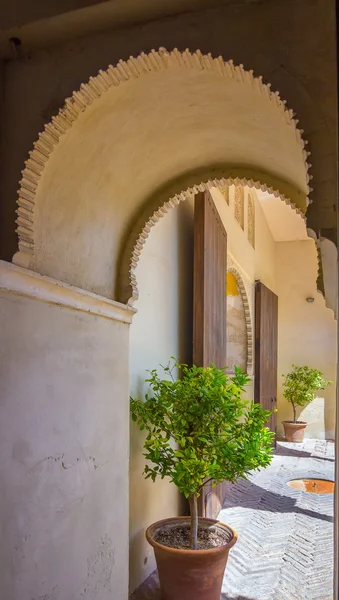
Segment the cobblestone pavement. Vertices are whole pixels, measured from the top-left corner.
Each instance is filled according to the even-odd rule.
[[[252,474],[248,480],[229,485],[224,506],[218,518],[233,526],[239,534],[238,542],[230,552],[222,589],[221,600],[333,600],[332,588],[333,582],[333,496],[328,494],[322,495],[311,494],[292,489],[286,484],[290,479],[310,477],[334,480],[334,443],[317,440],[306,440],[302,445],[279,442],[271,466],[260,472]],[[130,600],[160,600],[159,585],[155,571],[132,596]]]

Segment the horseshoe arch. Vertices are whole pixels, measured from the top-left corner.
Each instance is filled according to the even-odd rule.
[[[304,214],[308,203],[309,183],[307,150],[293,113],[263,79],[229,61],[196,52],[174,50],[170,52],[162,48],[116,64],[92,78],[70,97],[36,141],[24,168],[18,194],[18,222],[19,251],[12,259],[16,264],[106,297],[117,299],[115,290],[119,289],[119,300],[126,302],[135,298],[136,290],[133,278],[133,268],[145,231],[167,202],[178,202],[196,188],[205,189],[217,181],[223,183],[240,182],[271,191]],[[164,197],[164,190],[171,192]]]

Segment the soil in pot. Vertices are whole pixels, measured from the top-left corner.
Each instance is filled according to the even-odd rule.
[[[159,530],[157,532],[154,536],[154,540],[160,544],[171,548],[182,549],[190,549],[190,526],[187,522],[182,524],[178,523],[177,525]],[[204,527],[200,526],[198,529],[198,550],[205,550],[220,547],[230,542],[233,536],[230,530],[214,526]]]
[[[178,517],[157,522],[147,529],[146,536],[149,543],[153,546],[158,570],[162,600],[220,600],[222,582],[230,548],[236,543],[237,534],[231,527],[212,519],[200,518],[198,531],[199,549],[195,550],[190,549],[189,537],[190,529],[190,519],[186,517]]]
[[[304,438],[305,429],[308,423],[301,421],[296,422],[292,421],[282,421],[285,433],[285,437],[286,441],[291,442],[303,442]]]

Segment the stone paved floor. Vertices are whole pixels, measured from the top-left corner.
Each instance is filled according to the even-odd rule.
[[[334,443],[315,440],[307,440],[302,444],[278,443],[277,450],[270,467],[258,473],[254,473],[248,480],[229,486],[224,507],[218,518],[233,526],[239,534],[239,540],[230,553],[222,589],[222,600],[332,600],[333,564],[332,544],[333,532],[333,496],[311,494],[291,489],[287,484],[290,479],[308,477],[334,479]],[[132,595],[131,600],[161,600],[156,572]]]

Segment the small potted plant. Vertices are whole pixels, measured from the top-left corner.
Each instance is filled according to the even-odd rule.
[[[251,404],[242,398],[242,392],[249,379],[237,366],[232,378],[216,367],[190,367],[175,362],[163,369],[165,377],[161,378],[156,370],[150,371],[150,376],[146,381],[150,386],[152,394],[146,396],[144,401],[131,398],[131,414],[140,429],[148,432],[144,445],[144,455],[147,461],[144,472],[146,478],[168,477],[189,501],[190,517],[169,518],[153,524],[146,531],[147,540],[154,547],[162,595],[167,600],[190,600],[195,597],[201,600],[219,600],[224,572],[230,548],[236,543],[237,534],[231,527],[216,520],[198,517],[197,500],[205,484],[212,482],[213,486],[225,480],[234,482],[239,478],[245,478],[250,471],[269,465],[272,457],[272,434],[265,425],[271,413],[265,410],[258,404]]]
[[[307,422],[297,420],[297,407],[303,407],[310,403],[315,397],[317,391],[323,389],[333,382],[324,379],[321,372],[316,369],[313,369],[307,366],[300,366],[292,365],[292,370],[287,374],[283,376],[283,381],[284,397],[291,403],[293,411],[293,421],[282,421],[285,433],[285,439],[289,442],[302,442],[304,439],[304,435]]]

